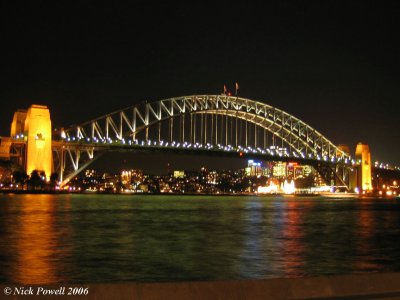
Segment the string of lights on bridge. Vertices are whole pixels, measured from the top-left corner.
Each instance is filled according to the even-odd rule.
[[[110,138],[100,140],[94,137],[92,141],[96,143],[111,144],[150,147],[157,147],[191,149],[216,150],[231,152],[260,154],[277,155],[280,157],[291,157],[286,151],[282,151],[271,149],[264,150],[259,147],[255,148],[250,147],[252,146],[244,147],[240,145],[238,147],[234,147],[230,145],[225,146],[220,144],[215,145],[208,143],[204,145],[199,143],[178,142],[174,141],[170,142],[164,142],[162,139],[160,142],[148,140],[146,141],[132,140],[128,140],[128,142],[124,139],[114,141]],[[305,159],[310,158],[316,158],[317,160],[321,160],[328,161],[327,155],[322,158],[318,155],[313,155],[310,153],[307,158],[304,153],[301,153],[301,158]],[[90,138],[82,139],[84,138],[79,139],[73,137],[64,139],[68,142],[85,142],[90,143],[92,142]],[[333,162],[342,160],[342,158],[331,157],[331,161]],[[296,152],[293,152],[293,157],[300,158]],[[343,160],[346,164],[350,162],[347,158]],[[354,164],[355,162],[354,160],[350,161]]]

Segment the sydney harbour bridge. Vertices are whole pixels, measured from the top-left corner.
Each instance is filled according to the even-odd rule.
[[[371,189],[371,161],[368,145],[358,144],[355,157],[351,156],[347,146],[336,145],[318,131],[294,116],[262,102],[234,96],[223,95],[199,95],[185,96],[150,102],[145,102],[128,107],[80,124],[54,131],[52,130],[49,110],[45,106],[33,105],[27,110],[19,110],[14,115],[10,137],[2,140],[2,155],[13,157],[25,168],[28,174],[34,169],[43,170],[48,174],[54,172],[58,173],[61,185],[65,184],[103,154],[112,151],[131,151],[172,152],[226,156],[256,158],[268,161],[293,161],[313,166],[329,185],[343,186],[348,190],[357,186],[365,191]]]

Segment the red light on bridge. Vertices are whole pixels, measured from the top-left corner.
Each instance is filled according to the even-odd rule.
[[[242,157],[243,156],[243,152],[239,152],[239,156]]]

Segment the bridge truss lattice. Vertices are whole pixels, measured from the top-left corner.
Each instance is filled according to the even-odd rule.
[[[55,147],[58,159],[58,166],[62,181],[67,181],[85,168],[101,153],[107,151],[113,151],[147,149],[165,149],[184,148],[191,151],[208,151],[258,153],[267,156],[331,162],[331,163],[348,162],[351,158],[315,129],[293,116],[281,110],[261,102],[244,98],[221,95],[194,95],[173,98],[152,102],[144,102],[106,115],[67,129],[63,131],[60,141]],[[72,166],[70,174],[64,177],[64,173],[68,168],[68,160]]]

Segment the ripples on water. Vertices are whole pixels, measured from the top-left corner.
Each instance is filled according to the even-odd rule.
[[[138,281],[169,281],[311,276],[365,272],[400,271],[400,201],[392,199],[331,199],[316,197],[249,197],[114,195],[0,195],[0,283],[84,283]]]

